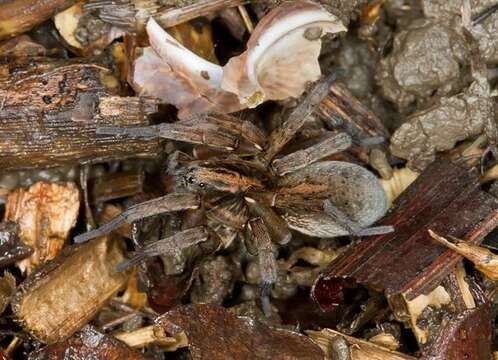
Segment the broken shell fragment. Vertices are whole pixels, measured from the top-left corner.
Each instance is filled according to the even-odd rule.
[[[305,90],[307,84],[319,79],[321,75],[318,59],[321,47],[320,37],[328,33],[336,33],[347,30],[343,24],[334,16],[317,4],[303,0],[285,4],[272,11],[259,23],[247,44],[247,50],[239,56],[233,58],[223,67],[206,60],[190,51],[168,33],[152,17],[148,22],[146,28],[151,47],[143,49],[142,55],[135,60],[132,85],[136,91],[143,95],[155,96],[164,102],[174,105],[180,109],[179,117],[185,117],[192,114],[211,112],[230,113],[249,107],[255,107],[265,100],[277,100],[300,96]]]
[[[307,83],[319,80],[321,73],[318,58],[321,47],[320,38],[328,33],[336,33],[348,30],[341,21],[318,4],[306,1],[286,3],[272,11],[259,22],[247,44],[247,50],[240,55],[231,59],[224,68],[223,74],[222,89],[237,94],[242,105],[252,108],[267,100],[280,100],[290,97],[298,97],[304,92]]]
[[[242,109],[236,95],[221,90],[221,82],[223,75],[222,67],[206,60],[189,50],[163,29],[152,17],[147,24],[146,28],[151,46],[143,49],[143,54],[135,61],[134,66],[132,85],[136,91],[142,95],[153,96],[180,109],[179,117],[186,117],[192,114],[208,112],[232,112]]]

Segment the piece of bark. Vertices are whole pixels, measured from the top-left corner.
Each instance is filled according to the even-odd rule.
[[[124,260],[123,251],[116,238],[102,237],[81,245],[67,246],[59,256],[31,274],[19,287],[12,302],[13,313],[24,329],[43,343],[53,343],[67,339],[76,331],[82,328],[105,304],[117,291],[126,285],[130,272],[114,272],[115,266]]]
[[[160,12],[154,17],[159,24],[165,28],[174,26],[188,21],[201,16],[206,16],[213,12],[219,11],[227,8],[241,5],[247,0],[201,0],[187,6]]]
[[[4,188],[0,187],[0,200],[5,201],[5,199],[8,195],[9,193],[9,189]]]
[[[427,293],[422,294],[410,300],[402,299],[403,303],[396,303],[397,308],[393,308],[399,320],[404,320],[406,325],[410,326],[417,341],[421,349],[424,350],[431,347],[438,335],[443,324],[467,310],[475,308],[475,301],[466,280],[466,274],[461,261],[454,271],[449,274],[435,289]]]
[[[452,239],[456,242],[451,242],[435,233],[430,231],[431,236],[440,243],[446,246],[466,258],[474,264],[476,269],[490,279],[495,281],[498,280],[498,256],[491,252],[490,250],[475,244],[470,244],[465,241],[462,241],[458,239]]]
[[[352,136],[357,142],[372,137],[381,137],[387,139],[391,136],[383,123],[371,110],[367,108],[357,99],[343,86],[339,84],[332,84],[328,96],[320,104],[319,111],[322,116],[327,119],[333,127],[343,130]]]
[[[89,197],[88,180],[90,171],[90,167],[87,163],[81,167],[79,174],[79,183],[81,188],[84,213],[84,220],[87,226],[87,227],[94,228],[96,227],[96,223],[93,214],[92,210],[90,207]]]
[[[71,229],[75,226],[80,206],[79,190],[74,182],[68,182],[60,184],[42,182],[38,182],[27,188],[18,188],[9,194],[6,204],[5,219],[19,224],[19,235],[23,243],[33,248],[34,252],[29,258],[19,261],[17,265],[23,273],[30,273],[33,269],[58,255],[65,243]]]
[[[13,222],[8,221],[0,223],[0,267],[5,267],[10,265],[29,256],[33,253],[33,249],[27,245],[22,242],[19,237],[19,226]]]
[[[379,225],[392,225],[395,229],[394,233],[364,239],[334,260],[323,274],[319,276],[313,287],[313,296],[324,309],[330,308],[342,302],[342,289],[349,278],[373,290],[384,292],[396,318],[411,325],[420,345],[428,344],[429,334],[424,331],[418,332],[417,316],[430,304],[440,308],[456,301],[447,286],[443,283],[461,260],[461,256],[436,243],[429,235],[428,229],[447,234],[478,244],[498,223],[498,200],[479,189],[479,183],[475,171],[444,161],[438,161],[429,166],[395,202],[394,208]]]
[[[149,1],[129,1],[117,2],[109,0],[105,1],[101,0],[91,0],[83,7],[89,11],[97,11],[99,18],[106,22],[122,28],[132,29],[139,33],[144,33],[145,22],[152,16],[162,27],[167,28],[182,24],[199,17],[207,16],[211,14],[224,9],[241,5],[248,0],[205,0],[195,1],[188,5],[177,8],[170,6],[164,6],[163,2],[155,0]]]
[[[193,359],[209,359],[214,360],[229,359],[305,359],[324,359],[324,353],[307,337],[295,332],[273,328],[259,321],[245,317],[237,317],[228,310],[217,305],[200,304],[181,306],[164,314],[156,320],[156,324],[164,329],[167,334],[175,335],[181,331],[185,332],[188,339],[190,352]]]
[[[0,53],[2,57],[8,58],[31,57],[40,57],[47,56],[49,52],[44,46],[39,44],[35,42],[27,35],[21,35],[14,38],[0,42]]]
[[[284,299],[272,298],[272,306],[276,307],[283,323],[288,325],[299,326],[304,329],[317,329],[328,327],[335,327],[342,315],[344,308],[342,307],[338,307],[332,311],[328,311],[324,312],[309,295],[309,292],[299,291],[296,295]]]
[[[151,281],[150,286],[147,290],[149,304],[153,310],[159,313],[162,313],[169,310],[175,306],[181,303],[182,298],[186,295],[192,284],[197,274],[197,267],[190,268],[178,275],[164,275],[162,267],[162,264],[157,261],[150,264],[147,269]]]
[[[67,340],[50,345],[43,348],[30,354],[29,360],[83,360],[94,359],[125,360],[143,360],[151,358],[140,353],[132,349],[124,343],[114,338],[99,331],[95,328],[91,326],[86,326],[79,332],[75,334]]]
[[[100,162],[131,157],[155,157],[159,150],[158,140],[143,140],[96,135],[96,127],[104,126],[148,125],[147,115],[157,110],[157,101],[145,98],[111,96],[117,92],[119,84],[107,68],[97,63],[87,63],[80,59],[65,60],[25,59],[0,65],[0,149],[0,167],[4,170],[13,170],[22,168],[51,167],[67,164],[90,162]]]
[[[134,196],[142,192],[143,188],[144,175],[135,171],[126,171],[128,172],[111,173],[95,179],[90,186],[90,201],[92,204],[96,204],[121,198]]]
[[[458,360],[462,359],[473,360],[488,359],[491,353],[492,329],[492,318],[490,305],[486,303],[476,308],[468,310],[464,312],[441,327],[438,336],[432,345],[422,356],[420,360]]]
[[[0,2],[0,40],[11,37],[27,31],[36,25],[41,23],[49,19],[59,11],[61,11],[69,7],[74,4],[77,0],[45,0],[41,1],[23,0],[12,0],[10,1],[4,1]]]
[[[389,349],[364,340],[348,336],[331,329],[324,329],[320,331],[306,331],[310,338],[318,344],[327,357],[331,359],[346,360],[414,360],[417,358],[390,350]],[[347,348],[341,349],[339,350],[338,346],[334,346],[334,340],[338,338],[343,339]],[[342,352],[342,357],[338,357],[337,352]]]

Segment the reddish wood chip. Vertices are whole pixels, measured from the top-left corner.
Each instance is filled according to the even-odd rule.
[[[81,331],[72,336],[68,340],[50,345],[40,350],[30,354],[29,360],[82,360],[93,359],[122,360],[144,360],[151,359],[135,351],[122,342],[112,337],[101,333],[91,326],[87,326]]]
[[[254,319],[236,316],[224,308],[216,305],[208,304],[182,306],[165,314],[158,318],[157,323],[168,333],[173,335],[181,331],[185,332],[188,338],[190,351],[193,359],[208,359],[212,360],[225,359],[307,359],[311,360],[318,359],[324,359],[324,355],[320,348],[306,336],[290,331],[270,327]]]
[[[438,337],[421,359],[424,360],[458,360],[463,359],[472,360],[487,359],[491,351],[491,332],[492,328],[490,307],[488,303],[464,312],[456,318],[451,320],[444,326],[440,329]]]
[[[396,201],[393,209],[379,225],[391,225],[396,229],[393,233],[367,238],[351,247],[333,261],[315,283],[313,289],[313,297],[323,309],[330,309],[343,301],[342,292],[345,280],[351,279],[372,289],[384,292],[391,304],[396,304],[400,294],[404,299],[411,300],[422,294],[426,294],[433,290],[451,272],[462,257],[431,239],[428,229],[453,236],[477,244],[498,225],[498,201],[492,196],[480,190],[477,176],[473,170],[444,161],[438,161],[429,166]]]

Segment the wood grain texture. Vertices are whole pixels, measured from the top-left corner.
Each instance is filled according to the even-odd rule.
[[[134,157],[153,157],[159,152],[158,140],[142,140],[96,135],[96,127],[107,125],[148,125],[147,115],[156,111],[156,101],[146,98],[124,97],[114,96],[117,82],[106,67],[95,64],[87,64],[77,59],[69,61],[30,60],[0,64],[0,152],[0,169],[7,170],[54,166],[78,163],[97,162]]]
[[[471,170],[443,161],[438,161],[429,166],[395,202],[394,208],[379,225],[392,225],[395,229],[394,233],[364,239],[334,260],[316,282],[313,289],[314,297],[323,308],[329,308],[341,302],[342,286],[343,279],[353,279],[357,282],[378,291],[384,292],[393,304],[401,293],[406,300],[411,300],[421,294],[431,292],[451,272],[462,257],[431,239],[428,228],[478,244],[498,224],[498,200],[480,190],[476,174]]]

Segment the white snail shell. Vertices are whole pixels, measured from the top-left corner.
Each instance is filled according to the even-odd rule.
[[[234,112],[241,108],[240,103],[235,95],[222,90],[220,86],[223,74],[222,67],[206,60],[197,55],[186,48],[162,28],[152,17],[148,22],[146,27],[151,47],[145,48],[142,55],[135,61],[132,85],[139,94],[157,97],[165,103],[171,104],[180,109],[180,118],[192,114],[206,112]]]
[[[146,27],[151,48],[145,48],[142,56],[135,61],[132,86],[142,95],[154,96],[180,109],[179,117],[184,117],[195,113],[210,112],[230,113],[248,107],[252,108],[267,100],[277,100],[300,96],[308,83],[318,80],[321,74],[318,61],[321,45],[321,38],[324,34],[346,31],[344,25],[335,17],[318,4],[306,1],[297,1],[284,4],[273,10],[258,23],[247,44],[247,50],[239,56],[233,58],[223,67],[203,59],[186,48],[170,35],[151,18]]]
[[[242,104],[248,107],[254,107],[266,100],[280,100],[290,97],[299,97],[304,91],[307,83],[319,80],[321,73],[318,58],[321,47],[321,37],[327,33],[337,33],[347,30],[340,20],[316,3],[305,1],[297,1],[284,4],[272,11],[259,22],[249,40],[247,44],[247,50],[239,56],[232,58],[224,68],[222,88],[238,95]]]

